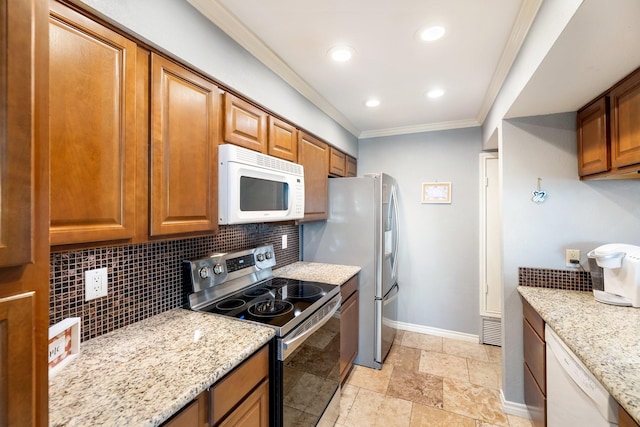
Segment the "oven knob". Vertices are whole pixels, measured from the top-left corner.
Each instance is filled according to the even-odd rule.
[[[214,274],[218,275],[224,272],[224,269],[222,265],[220,264],[216,264],[213,269],[214,273]]]
[[[266,255],[266,259],[270,259],[274,256],[273,255],[271,251],[267,251],[269,252],[266,252],[265,257]]]
[[[209,272],[207,267],[201,267],[199,271],[199,276],[203,279],[207,279],[209,276]]]
[[[259,262],[260,262],[264,261],[265,257],[266,256],[262,253],[258,253],[256,257]]]

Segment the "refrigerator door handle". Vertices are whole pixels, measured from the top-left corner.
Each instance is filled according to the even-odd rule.
[[[399,292],[399,286],[397,282],[389,291],[387,294],[383,299],[383,305],[386,305],[391,303],[395,300],[397,299]]]
[[[397,280],[397,267],[398,261],[397,257],[398,253],[399,235],[399,219],[397,193],[397,187],[393,185],[391,193],[391,199],[393,202],[393,209],[395,230],[394,231],[395,235],[395,239],[393,259],[392,276],[393,280]]]

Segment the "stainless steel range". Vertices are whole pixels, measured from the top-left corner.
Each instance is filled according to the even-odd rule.
[[[330,284],[274,277],[272,270],[276,263],[273,245],[268,245],[237,252],[216,254],[203,258],[183,262],[185,286],[188,292],[188,306],[192,309],[259,323],[273,327],[276,333],[275,348],[272,354],[272,369],[270,393],[271,426],[294,425],[299,426],[332,425],[338,417],[340,388],[339,379],[340,339],[339,309],[341,300],[339,287]]]

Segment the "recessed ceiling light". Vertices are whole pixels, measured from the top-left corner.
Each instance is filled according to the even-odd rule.
[[[442,38],[445,33],[445,28],[441,26],[431,26],[419,30],[416,34],[418,39],[426,42],[430,42],[435,41]]]
[[[350,60],[355,52],[354,49],[348,46],[336,46],[332,48],[326,53],[335,61],[338,62],[344,62]]]
[[[368,107],[376,107],[380,105],[380,100],[372,98],[366,101],[365,104]]]
[[[439,98],[440,97],[444,95],[445,91],[443,89],[437,88],[435,88],[427,92],[426,96],[431,99]]]

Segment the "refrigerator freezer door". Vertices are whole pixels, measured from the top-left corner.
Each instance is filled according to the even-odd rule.
[[[397,330],[396,324],[398,311],[397,304],[397,299],[399,291],[399,285],[396,283],[385,296],[383,299],[377,299],[375,303],[376,309],[376,332],[374,360],[381,367],[384,360],[389,352],[395,338]]]

